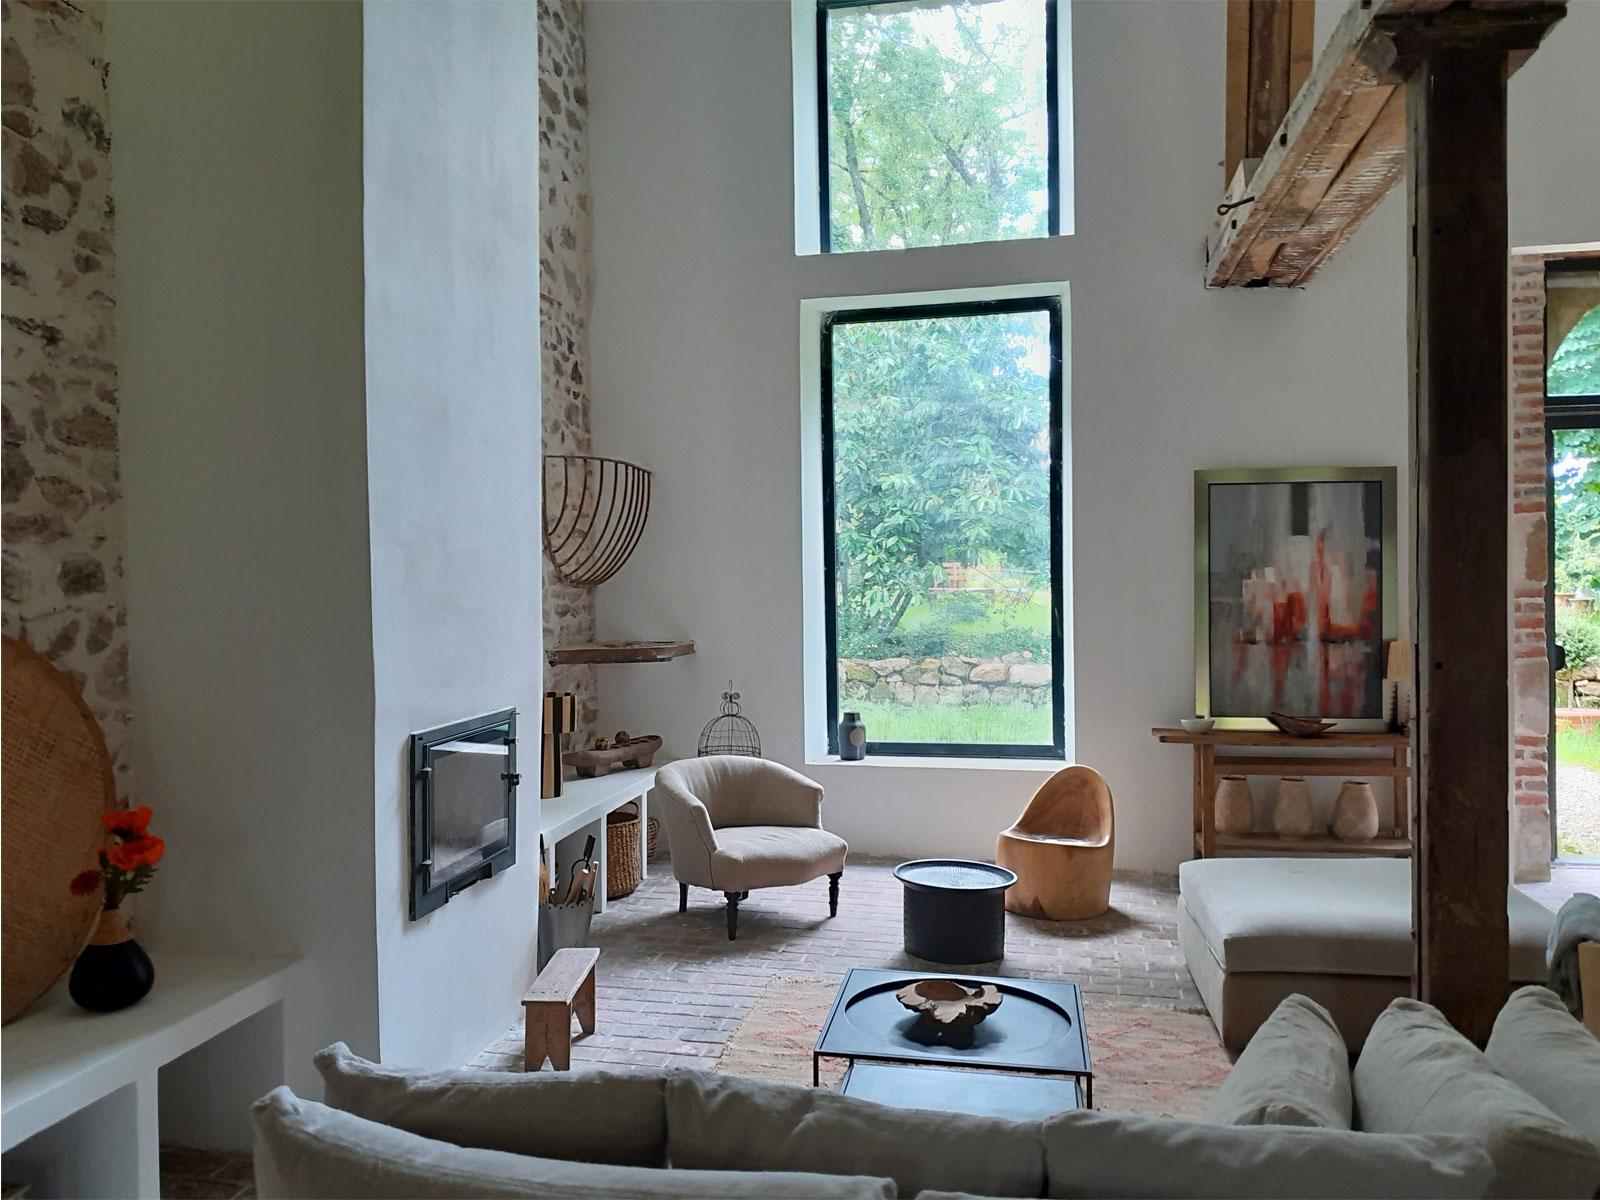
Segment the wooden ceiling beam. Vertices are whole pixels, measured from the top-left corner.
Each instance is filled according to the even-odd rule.
[[[1564,10],[1564,0],[1353,0],[1251,171],[1235,177],[1207,240],[1207,282],[1209,286],[1303,286],[1356,229],[1404,173],[1406,151],[1403,76],[1385,66],[1393,54],[1389,33],[1397,22],[1448,25],[1470,40],[1479,17],[1498,26],[1525,21],[1533,43],[1551,23],[1550,12]],[[1236,28],[1239,0],[1229,8],[1229,104],[1239,102],[1234,63],[1240,41]],[[1531,47],[1512,54],[1509,66],[1513,71],[1531,52]],[[1229,150],[1237,138],[1230,107]]]
[[[1231,178],[1241,161],[1262,157],[1290,103],[1303,84],[1312,66],[1314,6],[1313,0],[1227,0],[1227,85],[1225,178]]]

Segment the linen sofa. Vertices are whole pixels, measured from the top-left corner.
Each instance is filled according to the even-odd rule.
[[[550,1197],[796,1197],[1085,1196],[1166,1197],[1593,1196],[1600,1187],[1600,1149],[1487,1063],[1482,1054],[1410,1000],[1379,1022],[1386,1042],[1369,1067],[1350,1072],[1342,1041],[1325,1011],[1299,999],[1286,1005],[1234,1068],[1209,1122],[1083,1111],[1064,1112],[1043,1122],[1018,1122],[884,1106],[817,1089],[696,1071],[541,1074],[403,1070],[365,1062],[340,1043],[317,1055],[328,1104],[300,1100],[281,1087],[255,1105],[257,1190],[261,1197],[545,1196]],[[1562,1104],[1588,1106],[1588,1074],[1578,1069],[1543,1080],[1539,1060],[1573,1061],[1572,1032],[1590,1035],[1538,997],[1497,1030],[1501,1054]],[[1410,1103],[1405,1088],[1440,1090],[1465,1104]],[[1365,1106],[1373,1109],[1365,1131],[1347,1125]],[[1343,1088],[1343,1108],[1318,1097]],[[1384,1114],[1383,1097],[1394,1099],[1402,1117]],[[1439,1088],[1440,1071],[1462,1087]]]

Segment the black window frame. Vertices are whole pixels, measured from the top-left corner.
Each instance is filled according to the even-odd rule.
[[[815,28],[816,32],[817,148],[819,180],[819,245],[822,253],[834,253],[831,239],[830,140],[828,73],[828,17],[831,12],[844,9],[882,7],[894,0],[816,0]],[[1060,107],[1059,101],[1060,79],[1057,0],[1043,0],[1045,8],[1046,67],[1047,237],[1061,236]],[[926,0],[920,7],[942,7],[961,0]]]
[[[1063,453],[1065,442],[1065,349],[1064,307],[1061,295],[1047,294],[1007,299],[898,305],[839,310],[825,314],[821,323],[820,364],[823,574],[826,660],[827,753],[839,754],[839,719],[834,438],[833,409],[833,332],[836,325],[1031,312],[1048,313],[1050,332],[1049,499],[1051,518],[1050,544],[1051,594],[1051,744],[941,743],[866,741],[867,755],[965,758],[1066,759],[1064,574],[1066,513],[1064,504]]]

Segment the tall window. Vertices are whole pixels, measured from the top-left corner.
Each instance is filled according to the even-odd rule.
[[[857,0],[817,0],[818,126],[822,250],[840,251],[917,247],[1053,235],[1060,232],[1058,71],[1055,0],[949,0],[929,2],[862,3]]]
[[[1059,297],[839,311],[822,322],[823,545],[826,574],[830,751],[836,751],[839,714],[858,710],[866,723],[869,753],[1056,757],[1064,754],[1062,559],[1063,316]]]

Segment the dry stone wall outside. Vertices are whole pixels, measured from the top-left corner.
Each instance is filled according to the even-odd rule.
[[[1025,653],[1013,652],[992,660],[965,656],[950,656],[921,658],[841,659],[837,662],[840,704],[850,701],[896,702],[904,704],[963,704],[986,703],[1048,707],[1051,703],[1052,665],[1032,658]]]
[[[4,285],[3,595],[4,632],[30,643],[78,681],[106,736],[117,770],[119,795],[126,801],[130,789],[127,614],[123,584],[124,529],[118,442],[119,408],[115,337],[117,291],[105,42],[101,6],[54,0],[3,0]]]

